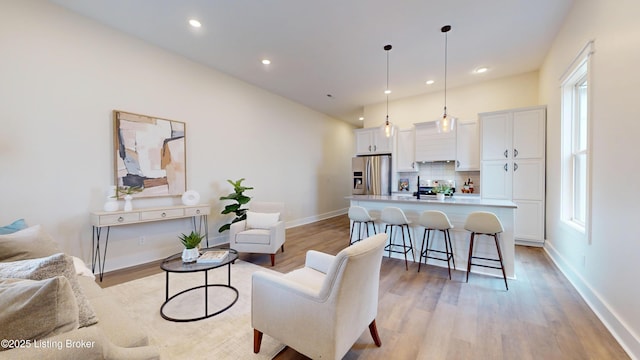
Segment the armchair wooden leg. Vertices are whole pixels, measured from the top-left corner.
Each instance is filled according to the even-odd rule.
[[[369,328],[370,332],[375,344],[379,347],[382,345],[381,340],[378,333],[375,321],[375,319],[370,323]]]
[[[261,345],[261,341],[262,339],[263,333],[259,331],[256,329],[254,329],[254,353],[259,353]]]
[[[270,254],[271,261],[271,265],[274,266],[275,264],[275,254]]]

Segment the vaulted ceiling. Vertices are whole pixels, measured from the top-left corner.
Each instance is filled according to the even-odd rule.
[[[533,71],[538,69],[574,0],[420,0],[329,0],[321,1],[275,0],[49,0],[55,3],[148,42],[339,119],[358,125],[363,106],[385,101],[387,55],[382,47],[389,43],[394,47],[389,53],[389,100],[444,90],[444,54],[445,38],[440,29],[444,25],[452,25],[452,30],[448,34],[447,88]],[[189,26],[189,19],[197,19],[201,24],[200,29]],[[480,67],[489,68],[484,74],[473,73]],[[270,59],[271,65],[262,64],[262,59]],[[432,85],[425,84],[426,80],[434,80]]]

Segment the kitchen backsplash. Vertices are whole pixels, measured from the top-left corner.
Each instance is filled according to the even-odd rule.
[[[417,189],[417,184],[416,186],[418,175],[421,179],[444,180],[454,179],[456,183],[456,193],[461,193],[465,182],[469,179],[471,179],[474,185],[474,194],[480,194],[480,171],[455,171],[455,164],[452,160],[451,162],[442,162],[418,163],[419,172],[398,172],[398,179],[408,179],[409,183],[409,192],[414,193]],[[399,191],[399,184],[398,183],[392,191]]]

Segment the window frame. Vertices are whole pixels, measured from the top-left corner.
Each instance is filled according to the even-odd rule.
[[[571,63],[561,78],[561,203],[561,220],[565,225],[579,233],[590,243],[591,209],[590,205],[591,193],[591,153],[592,143],[591,138],[592,130],[591,106],[592,102],[591,58],[594,43],[590,40]],[[584,84],[586,88],[586,104],[582,104],[583,96],[581,96],[579,87]],[[582,186],[583,193],[576,195],[576,190]],[[578,168],[579,164],[583,165],[586,169]],[[584,214],[584,219],[575,213]],[[583,175],[578,179],[578,174],[582,171]],[[581,146],[581,142],[586,142],[585,146]],[[584,212],[579,211],[582,205]],[[586,119],[578,117],[586,115]]]

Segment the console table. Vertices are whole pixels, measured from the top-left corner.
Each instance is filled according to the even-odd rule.
[[[113,226],[118,226],[170,220],[191,217],[193,224],[193,230],[202,233],[203,227],[207,246],[209,246],[208,231],[208,216],[210,213],[210,209],[209,205],[203,204],[190,206],[173,206],[157,208],[149,208],[137,209],[130,211],[96,212],[91,212],[92,236],[92,270],[95,274],[95,267],[98,266],[100,282],[103,278],[110,228]],[[102,228],[106,228],[106,235],[104,239],[104,249],[101,256],[101,251],[100,244]]]

